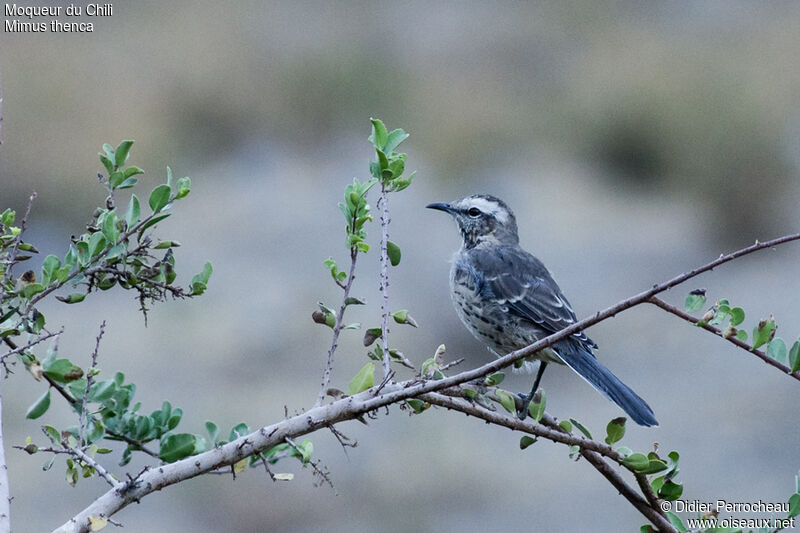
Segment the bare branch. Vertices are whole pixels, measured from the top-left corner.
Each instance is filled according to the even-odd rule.
[[[79,459],[84,463],[92,468],[115,489],[122,485],[114,476],[95,460],[80,449],[71,447],[65,445],[65,450],[70,454]]]
[[[94,349],[91,358],[91,364],[89,370],[86,375],[86,385],[82,400],[79,418],[79,436],[78,441],[80,446],[84,444],[84,436],[86,421],[86,413],[90,388],[93,382],[93,370],[96,368],[100,342],[104,334],[106,323],[104,320],[100,326]]]
[[[334,354],[338,346],[338,338],[340,333],[343,328],[343,318],[348,304],[347,302],[353,282],[355,278],[355,269],[357,260],[358,252],[357,248],[353,247],[350,250],[350,256],[351,260],[349,272],[342,299],[341,305],[337,314],[336,321],[333,331],[331,346],[328,352],[328,356],[319,393],[315,404],[315,408],[321,405],[327,393],[333,368],[334,360]]]
[[[389,303],[388,288],[389,284],[388,269],[389,264],[388,257],[388,227],[390,221],[388,207],[388,194],[385,183],[381,182],[381,192],[377,204],[380,211],[381,232],[380,251],[380,270],[379,285],[382,297],[381,306],[381,342],[383,353],[383,369],[385,378],[389,375],[391,371],[389,347],[388,342],[388,333]]]

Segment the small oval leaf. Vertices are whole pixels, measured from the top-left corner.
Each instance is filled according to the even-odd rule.
[[[31,405],[26,414],[26,419],[36,419],[43,415],[46,412],[50,405],[50,389],[48,388],[46,392],[32,405]]]
[[[396,266],[400,263],[401,259],[401,251],[398,245],[391,241],[387,241],[387,254],[389,259],[392,266]]]

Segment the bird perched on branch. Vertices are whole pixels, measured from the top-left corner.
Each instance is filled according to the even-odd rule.
[[[515,216],[505,202],[491,195],[473,195],[452,203],[432,203],[426,207],[446,212],[454,218],[462,236],[462,246],[453,258],[450,278],[451,296],[459,318],[469,331],[499,357],[529,345],[576,322],[576,315],[556,282],[541,261],[520,247]],[[647,403],[599,362],[591,351],[598,346],[582,331],[530,356],[540,362],[531,393],[518,395],[524,405],[516,414],[524,420],[548,362],[565,364],[620,407],[638,424],[645,426],[659,425]]]

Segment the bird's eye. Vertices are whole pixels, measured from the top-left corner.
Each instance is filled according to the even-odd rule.
[[[468,214],[472,217],[476,217],[480,216],[481,212],[477,207],[473,207],[468,210]]]

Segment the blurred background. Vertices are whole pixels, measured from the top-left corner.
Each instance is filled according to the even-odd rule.
[[[100,322],[108,322],[99,362],[105,376],[121,369],[135,383],[146,413],[168,399],[185,410],[183,430],[200,433],[207,418],[227,429],[243,420],[255,428],[314,405],[331,332],[309,320],[318,300],[335,305],[340,295],[321,262],[330,255],[345,264],[343,222],[336,205],[347,182],[368,176],[370,115],[412,133],[403,148],[417,177],[410,189],[391,197],[391,238],[403,248],[403,262],[391,271],[392,307],[410,309],[421,328],[394,327],[392,343],[418,365],[445,342],[450,357],[465,356],[464,369],[491,357],[460,325],[448,299],[448,260],[460,241],[452,221],[423,205],[484,191],[505,198],[517,213],[522,245],[545,261],[581,317],[733,249],[800,229],[800,3],[784,1],[628,2],[175,2],[114,2],[112,17],[81,17],[95,32],[82,34],[0,33],[3,111],[0,157],[0,204],[23,211],[29,194],[38,191],[27,235],[42,253],[64,254],[70,234],[80,234],[94,207],[104,201],[96,154],[102,143],[136,139],[130,161],[148,172],[140,182],[148,190],[164,180],[166,164],[194,181],[192,193],[158,229],[159,237],[181,241],[176,263],[185,283],[209,259],[215,267],[208,293],[195,300],[157,305],[146,328],[132,295],[112,290],[76,308],[53,303],[44,309],[50,327],[66,326],[60,351],[87,366]],[[645,520],[587,463],[570,461],[565,448],[543,441],[520,452],[519,435],[435,408],[416,418],[393,408],[366,427],[352,422],[338,428],[359,443],[345,454],[330,433],[313,434],[316,456],[330,469],[335,488],[315,487],[311,472],[288,460],[272,469],[297,474],[290,483],[273,483],[258,469],[236,478],[208,476],[169,488],[114,516],[130,531],[185,532],[244,531],[636,531]],[[654,430],[630,426],[623,443],[635,449],[680,450],[685,499],[786,502],[799,466],[798,383],[738,349],[655,309],[642,306],[590,329],[603,362],[651,403],[662,426]],[[43,390],[20,369],[3,383],[4,421],[15,532],[45,531],[61,524],[107,488],[100,480],[82,480],[74,490],[63,484],[63,465],[43,473],[42,459],[10,448],[30,435],[40,440],[39,423],[68,424],[68,410],[59,405],[39,421],[24,421],[24,412]],[[665,296],[679,304],[690,289],[706,286],[711,301],[725,296],[748,312],[747,329],[772,312],[790,344],[800,335],[798,244],[792,244],[726,265]],[[620,411],[565,368],[557,368],[544,377],[549,412],[561,418],[575,417],[598,436]],[[373,305],[348,311],[348,320],[378,324],[377,254],[363,256],[354,292]],[[343,388],[366,360],[360,332],[344,332],[332,384]],[[529,376],[509,376],[503,387],[527,390]],[[368,240],[375,246],[380,228],[373,222]],[[114,471],[137,473],[141,462]],[[114,469],[118,455],[103,458]]]

